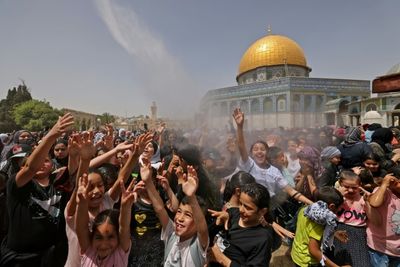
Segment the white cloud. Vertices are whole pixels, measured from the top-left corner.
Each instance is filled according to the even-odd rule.
[[[145,23],[136,13],[133,9],[121,6],[112,0],[95,0],[95,3],[101,17],[115,41],[133,58],[134,62],[140,71],[140,75],[135,75],[135,78],[139,79],[144,90],[132,92],[132,94],[144,94],[149,100],[149,106],[151,101],[156,100],[160,113],[170,116],[178,116],[182,117],[182,114],[190,114],[194,107],[192,103],[199,101],[199,91],[193,81],[185,71],[181,64],[167,49],[162,39],[149,29]]]

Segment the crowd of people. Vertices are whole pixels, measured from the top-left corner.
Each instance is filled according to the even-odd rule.
[[[245,115],[239,108],[234,110],[231,125],[222,130],[211,130],[204,127],[190,130],[170,129],[162,122],[156,128],[133,132],[107,125],[99,129],[88,131],[73,130],[74,118],[66,113],[46,132],[35,133],[25,130],[0,134],[0,266],[76,267],[81,266],[269,266],[272,253],[282,246],[288,247],[293,266],[400,266],[400,130],[396,127],[385,128],[378,124],[334,128],[326,127],[311,129],[286,129],[282,128],[260,131],[245,129]]]

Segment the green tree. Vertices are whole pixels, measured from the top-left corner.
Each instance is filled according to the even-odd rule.
[[[58,117],[62,114],[59,110],[52,108],[48,102],[36,100],[30,100],[17,105],[13,108],[12,112],[12,116],[19,127],[32,131],[39,131],[52,126],[57,121]]]
[[[19,129],[13,118],[11,113],[15,105],[22,103],[26,101],[32,100],[32,97],[27,87],[23,82],[23,84],[8,90],[7,94],[6,99],[2,99],[0,102],[0,132],[10,132],[14,130]]]
[[[116,122],[115,121],[115,117],[109,113],[104,113],[98,116],[99,119],[100,117],[100,123],[103,125],[110,123]]]

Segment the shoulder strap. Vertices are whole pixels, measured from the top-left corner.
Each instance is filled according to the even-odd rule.
[[[173,245],[176,241],[176,240],[178,237],[174,234],[172,234],[170,238],[169,238],[167,243],[165,245],[164,258],[164,262],[166,261],[169,254],[171,250]]]
[[[199,254],[197,249],[196,247],[196,243],[197,235],[195,235],[192,239],[189,246],[189,249],[191,257],[193,260],[194,266],[202,266],[201,264],[201,260],[198,255]],[[204,263],[203,264],[204,266]]]

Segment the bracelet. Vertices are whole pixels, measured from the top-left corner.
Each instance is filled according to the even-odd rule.
[[[301,193],[297,191],[296,193],[292,195],[292,198],[294,199],[297,197],[295,196],[301,195]]]

